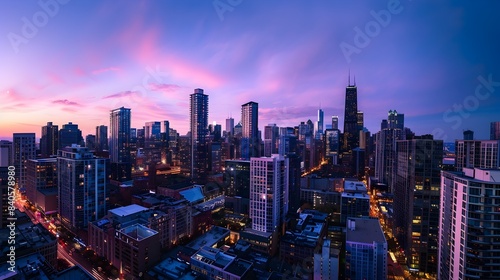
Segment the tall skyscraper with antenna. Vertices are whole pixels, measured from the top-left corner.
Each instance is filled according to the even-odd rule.
[[[343,152],[349,152],[354,148],[358,147],[359,143],[358,113],[357,98],[357,89],[355,79],[353,84],[351,84],[350,73],[349,74],[348,85],[346,89],[344,124],[344,134],[343,149],[342,147]]]

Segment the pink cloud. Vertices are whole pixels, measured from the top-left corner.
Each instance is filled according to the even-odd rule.
[[[92,71],[93,76],[94,75],[98,75],[106,72],[116,72],[121,71],[121,68],[117,67],[105,67],[107,68],[103,68]]]
[[[70,101],[66,99],[62,99],[60,100],[56,100],[52,101],[53,104],[57,104],[71,106],[79,106],[81,105],[76,102]]]

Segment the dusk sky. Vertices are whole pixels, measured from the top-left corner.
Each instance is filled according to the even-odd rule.
[[[41,127],[51,120],[60,127],[69,122],[77,123],[84,134],[95,134],[96,125],[109,125],[109,110],[124,106],[132,109],[132,127],[142,127],[146,121],[170,120],[170,126],[185,135],[189,128],[189,95],[197,88],[202,88],[209,97],[209,123],[215,121],[225,126],[225,118],[232,114],[236,124],[241,119],[241,105],[249,101],[259,102],[259,127],[275,122],[279,126],[294,126],[309,119],[317,121],[317,109],[321,106],[325,113],[325,123],[331,123],[331,115],[339,115],[342,130],[345,93],[349,69],[358,87],[358,109],[364,112],[366,127],[373,133],[380,131],[380,122],[391,108],[405,114],[405,125],[418,134],[432,133],[438,138],[450,142],[462,137],[462,130],[474,129],[476,139],[489,139],[489,123],[500,119],[500,1],[463,1],[459,4],[451,1],[261,1],[239,0],[195,1],[141,1],[131,0],[113,1],[41,0],[37,1],[1,1],[0,13],[0,139],[11,139],[14,132],[34,132],[40,137]]]

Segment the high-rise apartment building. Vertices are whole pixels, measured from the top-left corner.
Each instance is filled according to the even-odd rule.
[[[345,279],[358,280],[383,280],[387,279],[387,254],[388,246],[380,224],[378,219],[362,218],[349,218],[347,222],[346,239],[345,274]]]
[[[36,158],[35,133],[13,133],[13,164],[15,168],[16,174],[16,182],[21,192],[25,192],[27,173],[27,166],[26,164],[28,160]]]
[[[204,94],[203,89],[195,89],[193,94],[190,95],[190,121],[191,143],[191,177],[195,182],[202,183],[206,180],[208,168],[208,146],[207,142],[208,126],[208,95]]]
[[[53,123],[51,122],[47,122],[47,125],[42,127],[42,132],[40,142],[41,157],[48,157],[53,155],[57,155],[57,151],[59,147],[59,134],[58,125],[53,125]]]
[[[455,151],[456,155],[455,166],[457,171],[461,171],[462,168],[497,168],[500,164],[500,152],[499,148],[500,140],[459,140],[455,142]]]
[[[241,112],[242,127],[241,152],[243,159],[248,159],[251,157],[260,157],[260,140],[258,136],[258,103],[254,102],[249,102],[242,105]]]
[[[63,225],[72,230],[82,229],[87,227],[89,222],[95,221],[105,215],[108,208],[109,194],[108,181],[108,159],[95,157],[87,148],[75,145],[60,150],[57,160],[58,178],[58,190],[59,212]]]
[[[398,160],[395,184],[393,191],[394,195],[394,234],[400,245],[405,251],[409,268],[422,276],[426,274],[434,275],[437,271],[438,232],[439,224],[438,218],[441,177],[441,168],[443,156],[443,140],[433,140],[432,135],[425,135],[409,140],[397,141],[397,160]]]
[[[500,254],[499,248],[500,244],[500,211],[499,207],[500,187],[500,172],[497,165],[496,169],[463,168],[463,172],[442,171],[440,210],[439,219],[440,224],[438,250],[438,272],[437,279],[445,280],[458,279],[498,279],[500,268],[499,258]]]
[[[272,233],[278,229],[284,218],[288,210],[288,180],[289,176],[288,159],[274,154],[272,157],[250,158],[250,217],[252,220],[252,229],[261,232]]]

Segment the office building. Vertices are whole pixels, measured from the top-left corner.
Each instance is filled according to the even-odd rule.
[[[258,134],[258,103],[254,102],[249,102],[242,105],[241,112],[242,135],[241,150],[241,157],[248,160],[252,157],[260,157],[260,140]]]
[[[425,135],[409,140],[397,141],[398,168],[396,174],[396,183],[393,191],[394,195],[394,228],[393,232],[401,247],[405,251],[407,258],[407,264],[410,270],[422,277],[426,274],[435,275],[437,271],[437,256],[439,220],[438,220],[441,177],[441,168],[443,156],[443,140],[433,140],[432,135]]]
[[[464,168],[462,172],[443,171],[441,179],[441,193],[439,221],[440,225],[439,232],[438,255],[438,270],[437,279],[445,280],[458,279],[497,279],[500,271],[499,253],[500,227],[499,223],[500,217],[498,197],[500,197],[500,172],[497,165],[496,169]]]
[[[491,122],[490,127],[490,140],[500,140],[500,121],[498,122]]]
[[[229,135],[234,136],[234,119],[231,117],[230,117],[226,119],[226,125],[225,129],[226,135]]]
[[[357,280],[383,280],[387,279],[387,243],[378,219],[364,218],[349,218],[346,233],[346,246],[345,275],[346,279]]]
[[[122,107],[110,111],[110,124],[109,147],[110,161],[112,165],[112,180],[125,181],[131,179],[131,164],[130,141],[131,115],[131,109]]]
[[[273,154],[277,154],[278,152],[279,129],[280,128],[275,125],[277,124],[268,124],[270,125],[264,127],[264,155],[265,157],[269,157]]]
[[[339,129],[339,117],[337,116],[332,116],[332,125],[331,129]]]
[[[321,139],[325,128],[324,127],[324,113],[322,109],[319,109],[318,112],[318,120],[316,124],[316,129],[315,138],[317,139]]]
[[[203,183],[206,181],[208,168],[208,147],[206,138],[208,133],[208,95],[204,94],[203,89],[195,89],[193,94],[190,95],[190,121],[191,143],[191,178],[198,183]]]
[[[57,151],[59,147],[59,134],[58,125],[53,125],[53,123],[51,122],[47,122],[47,125],[42,127],[42,130],[40,142],[41,157],[49,157],[53,155],[57,155]]]
[[[52,158],[36,159],[27,160],[27,171],[26,194],[27,199],[45,215],[56,213],[58,204],[57,199],[58,176],[57,169],[57,158],[53,157]]]
[[[57,160],[58,178],[58,208],[62,224],[71,230],[75,230],[87,228],[89,222],[95,221],[105,215],[108,208],[109,196],[108,178],[109,170],[109,163],[108,159],[95,157],[87,148],[75,145],[60,150]]]
[[[387,123],[387,128],[392,129],[399,129],[403,130],[404,128],[404,114],[399,113],[395,110],[389,110],[388,114]]]
[[[96,127],[96,149],[97,151],[101,151],[108,150],[108,127],[104,125],[101,125]]]
[[[35,133],[13,133],[13,164],[15,168],[16,174],[16,182],[19,189],[22,193],[25,192],[27,173],[27,166],[26,164],[28,160],[36,158]]]
[[[145,131],[145,137],[146,141],[160,140],[161,126],[161,122],[157,121],[154,121],[150,122],[146,122],[144,127]]]
[[[375,177],[378,178],[379,182],[388,185],[388,191],[392,193],[395,182],[395,176],[397,169],[397,159],[396,142],[399,140],[405,140],[406,136],[403,129],[401,129],[401,125],[404,121],[403,114],[396,114],[395,111],[389,110],[388,117],[389,121],[385,122],[388,126],[382,126],[380,131],[375,134]]]
[[[358,121],[357,91],[356,83],[351,85],[349,76],[349,82],[346,88],[344,115],[344,131],[343,129],[344,138],[342,150],[344,152],[349,152],[353,149],[359,146],[358,139],[359,136]]]
[[[81,130],[79,129],[77,124],[73,124],[72,122],[67,123],[69,124],[64,124],[60,130],[59,131],[59,149],[61,149],[65,147],[70,146],[73,144],[82,145],[83,147],[84,143]]]

